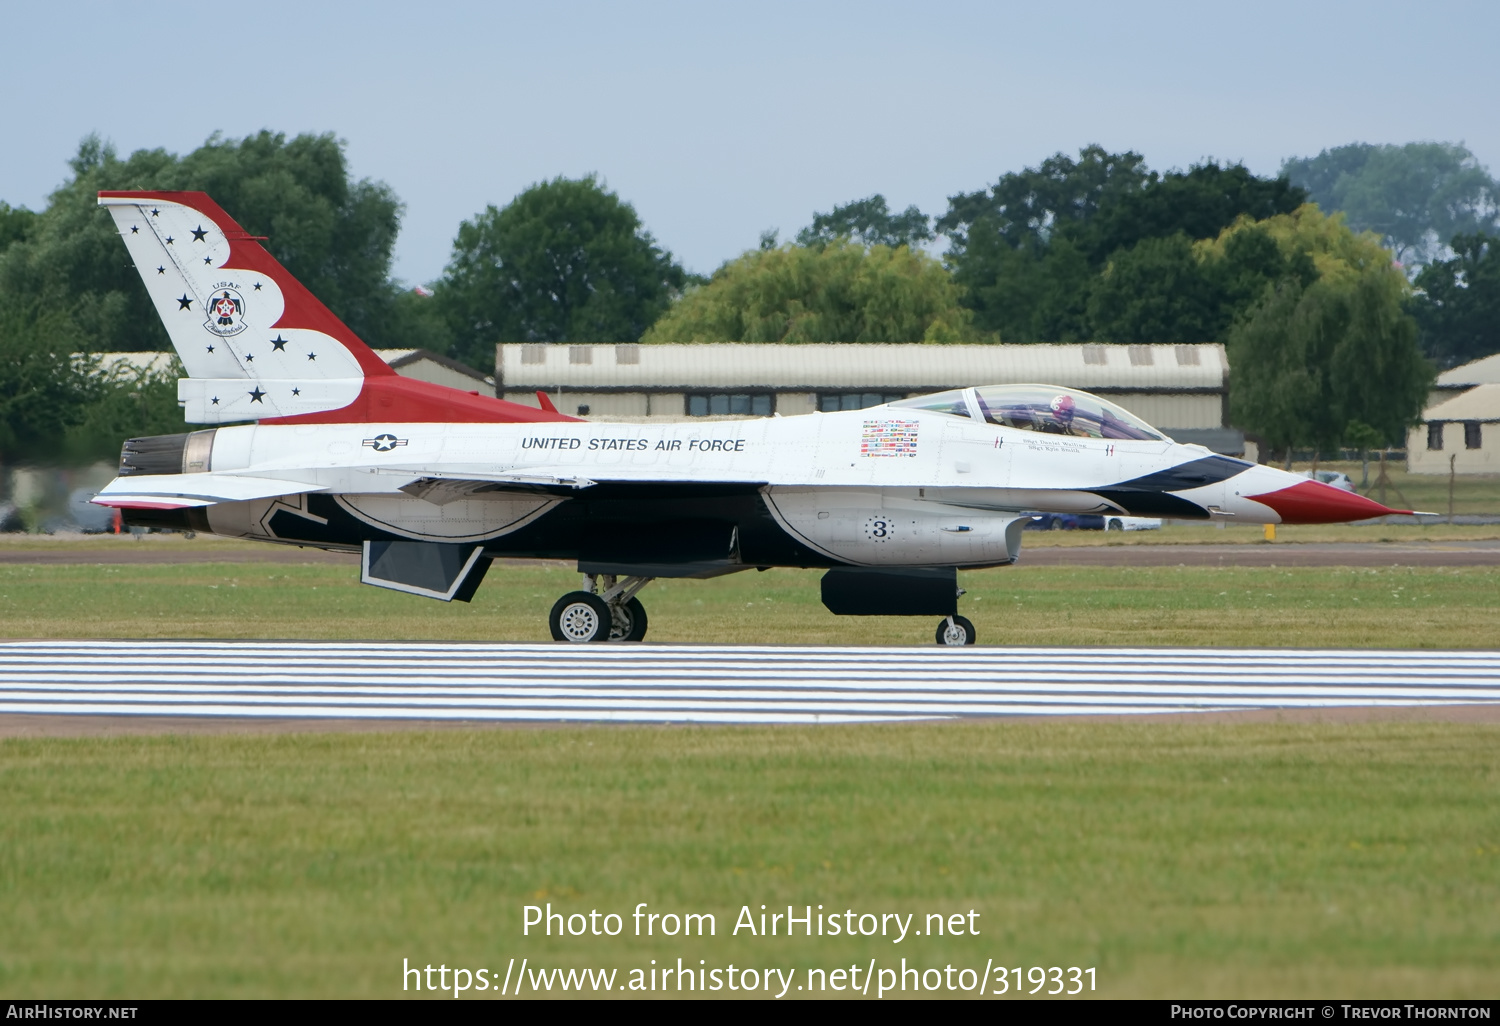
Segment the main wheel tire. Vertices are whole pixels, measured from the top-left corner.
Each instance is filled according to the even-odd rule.
[[[597,596],[588,592],[576,591],[564,595],[554,605],[549,616],[549,624],[554,640],[575,643],[583,643],[608,640],[611,632],[611,615],[607,604]]]
[[[638,598],[631,597],[617,613],[612,610],[612,623],[609,641],[638,642],[644,639],[647,629],[648,618],[645,610]]]
[[[945,646],[959,646],[976,644],[976,633],[973,624],[965,617],[956,614],[952,619],[951,627],[947,618],[940,622],[936,632],[936,643]]]

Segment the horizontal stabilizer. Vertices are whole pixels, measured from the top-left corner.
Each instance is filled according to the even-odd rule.
[[[323,486],[291,480],[220,473],[190,473],[159,475],[134,475],[116,478],[91,500],[94,504],[124,509],[169,509],[205,506],[223,502],[234,502],[321,491]]]
[[[315,379],[262,379],[187,378],[178,380],[178,399],[187,422],[197,424],[222,424],[300,415],[348,407],[360,396],[365,380],[361,377]]]
[[[470,601],[490,566],[491,558],[483,555],[480,546],[407,541],[367,541],[362,544],[361,583],[445,601]]]

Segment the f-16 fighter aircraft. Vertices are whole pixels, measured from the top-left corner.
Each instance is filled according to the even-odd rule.
[[[821,599],[837,615],[936,615],[939,644],[973,644],[974,627],[958,610],[957,570],[1015,563],[1028,516],[1044,513],[1095,513],[1275,524],[1339,522],[1401,512],[1321,483],[1173,441],[1127,411],[1091,394],[1044,384],[963,388],[849,412],[697,423],[589,423],[561,415],[545,400],[536,408],[399,377],[214,202],[201,193],[103,192],[98,200],[111,214],[188,374],[178,387],[187,422],[221,427],[125,441],[118,476],[93,501],[122,509],[124,522],[361,553],[362,582],[444,601],[471,599],[495,556],[576,560],[585,585],[557,600],[549,615],[552,637],[564,641],[641,640],[648,624],[638,592],[655,577],[701,578],[770,567],[826,568]]]

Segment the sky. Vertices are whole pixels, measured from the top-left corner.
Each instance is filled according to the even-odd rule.
[[[788,239],[817,212],[879,191],[892,206],[941,214],[949,195],[981,189],[1004,174],[1096,141],[1112,151],[1133,149],[1162,171],[1212,158],[1275,174],[1282,160],[1350,142],[1463,141],[1492,172],[1499,171],[1500,3],[1327,2],[1185,3],[821,2],[407,3],[48,3],[12,0],[0,82],[0,200],[40,210],[82,137],[96,131],[124,154],[143,147],[189,152],[212,134],[332,132],[345,141],[352,174],[389,183],[406,207],[392,272],[412,285],[441,275],[459,222],[541,180],[594,173],[635,208],[649,231],[690,270],[707,274],[775,228]]]

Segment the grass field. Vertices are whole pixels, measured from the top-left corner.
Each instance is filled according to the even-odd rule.
[[[401,996],[401,961],[503,972],[512,956],[546,968],[648,968],[651,963],[788,969],[887,966],[1095,966],[1100,996],[1493,997],[1500,968],[1500,730],[1496,722],[1219,722],[1190,719],[997,722],[822,728],[545,728],[0,740],[0,995],[33,997]],[[1500,569],[1025,568],[964,573],[965,607],[986,643],[1500,647]],[[497,565],[472,605],[444,605],[358,585],[353,565],[0,565],[0,633],[7,637],[252,637],[543,640],[546,608],[578,578],[555,565]],[[931,644],[927,620],[831,617],[818,603],[817,572],[779,570],[702,582],[658,581],[645,592],[655,640]],[[917,914],[978,911],[979,937],[763,939],[729,935],[741,905]],[[521,937],[522,905],[549,902],[561,911],[626,915],[620,939]],[[643,900],[655,911],[715,913],[719,934],[705,939],[629,938],[629,913]]]
[[[961,610],[975,622],[981,644],[1044,645],[1157,645],[1500,648],[1500,568],[1405,568],[1017,567],[961,573]],[[0,636],[13,638],[174,637],[546,641],[546,614],[557,597],[578,586],[578,576],[561,565],[496,565],[471,604],[445,604],[361,585],[352,565],[191,564],[187,565],[67,566],[0,565]],[[653,641],[806,644],[930,644],[937,618],[834,617],[819,604],[819,571],[775,570],[702,581],[656,581],[643,592]]]
[[[402,960],[504,971],[509,957],[545,967],[635,967],[676,962],[808,968],[907,960],[918,967],[1096,966],[1099,996],[1493,996],[1500,967],[1500,724],[1267,724],[1051,722],[810,729],[573,729],[4,741],[0,751],[0,993],[18,996],[400,996]],[[740,905],[866,912],[978,912],[979,937],[763,938],[729,935]],[[550,901],[560,910],[628,913],[643,900],[655,911],[715,913],[715,938],[521,937],[522,905]]]

